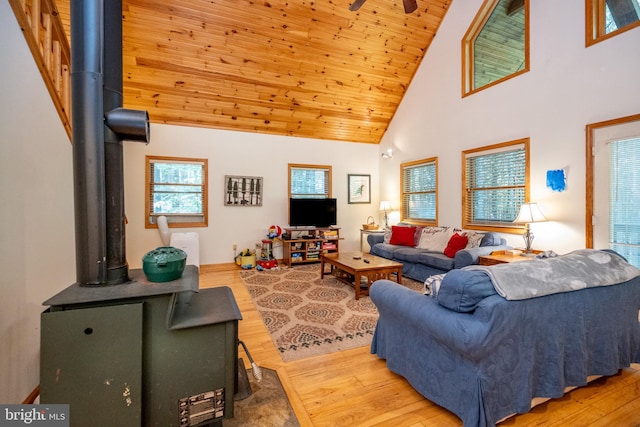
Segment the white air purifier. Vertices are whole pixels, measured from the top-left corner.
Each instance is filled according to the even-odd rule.
[[[197,232],[187,232],[185,233],[171,233],[170,246],[172,246],[181,249],[187,253],[186,265],[194,265],[200,268],[199,257],[199,240]]]

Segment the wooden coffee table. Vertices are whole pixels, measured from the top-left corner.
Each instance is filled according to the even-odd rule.
[[[346,253],[341,252],[330,254],[323,254],[321,257],[321,278],[323,278],[325,273],[325,264],[330,264],[330,273],[346,283],[354,286],[355,294],[355,299],[358,300],[361,294],[368,295],[371,284],[375,281],[381,279],[391,279],[391,275],[395,273],[397,282],[401,284],[402,270],[402,264],[376,256],[359,252],[350,252]],[[362,288],[361,281],[362,277],[367,277],[367,282],[366,287]]]

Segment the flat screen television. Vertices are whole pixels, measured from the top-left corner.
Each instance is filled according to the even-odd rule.
[[[289,205],[289,225],[293,227],[309,227],[313,226],[318,227],[328,227],[337,224],[337,202],[335,198],[290,198]]]

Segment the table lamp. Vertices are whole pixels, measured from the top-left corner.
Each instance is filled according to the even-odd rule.
[[[392,209],[391,208],[390,203],[387,201],[381,201],[379,210],[384,211],[384,214],[385,228],[388,228],[388,216],[387,211]]]
[[[525,244],[525,252],[521,255],[528,256],[532,256],[532,252],[531,247],[534,236],[530,229],[530,223],[547,221],[547,219],[541,212],[536,202],[531,202],[529,203],[525,203],[521,205],[520,210],[516,218],[513,222],[516,223],[525,224],[525,232],[523,233],[523,237]]]

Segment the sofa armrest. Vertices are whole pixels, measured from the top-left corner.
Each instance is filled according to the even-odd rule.
[[[465,267],[471,265],[478,264],[478,260],[480,256],[489,255],[495,251],[512,249],[512,247],[507,245],[500,245],[498,246],[483,246],[474,248],[464,249],[459,251],[455,254],[454,261],[454,268],[457,269]]]
[[[414,337],[422,336],[424,340],[435,340],[444,346],[468,359],[476,360],[489,354],[494,349],[484,344],[493,344],[494,339],[490,335],[494,325],[501,323],[477,319],[472,313],[459,313],[448,309],[438,304],[436,299],[416,292],[389,280],[378,280],[372,284],[370,291],[370,299],[376,306],[380,315],[378,327],[383,323],[393,326],[394,333],[405,333]],[[506,300],[494,294],[493,303]],[[376,353],[376,340],[373,341],[371,352]],[[493,335],[501,335],[494,332]]]
[[[373,234],[368,234],[367,237],[367,241],[370,247],[373,247],[375,244],[384,242],[384,233],[375,233]]]

